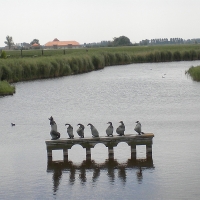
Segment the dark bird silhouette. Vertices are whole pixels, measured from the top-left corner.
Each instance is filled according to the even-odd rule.
[[[116,130],[117,134],[121,136],[124,135],[125,130],[125,126],[123,122],[123,121],[118,122],[122,124],[120,125],[119,126]]]
[[[48,119],[50,120],[51,129],[50,134],[52,138],[52,140],[55,140],[60,138],[60,134],[57,130],[57,125],[52,116]]]
[[[99,137],[99,134],[96,128],[90,123],[86,126],[90,125],[91,131],[93,137]]]
[[[134,130],[140,135],[142,134],[140,133],[145,134],[141,131],[141,127],[142,127],[140,122],[138,121],[136,121],[136,125]]]
[[[69,139],[74,139],[73,128],[70,124],[66,123],[65,126],[68,125],[67,130],[68,136],[69,134]]]
[[[15,126],[15,124],[13,123],[11,123],[11,126]]]
[[[78,131],[77,129],[77,134],[82,138],[84,138],[84,127],[85,129],[84,125],[83,125],[79,123],[77,126],[79,126]]]
[[[109,124],[108,129],[107,127],[106,132],[107,136],[113,136],[113,127],[112,122],[108,122],[107,124]]]

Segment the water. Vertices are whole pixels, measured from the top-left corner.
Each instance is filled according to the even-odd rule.
[[[44,80],[16,83],[16,95],[0,98],[0,131],[1,135],[0,146],[0,155],[1,159],[0,170],[0,199],[113,199],[200,199],[199,185],[200,181],[200,172],[199,168],[200,160],[199,151],[200,131],[200,83],[195,82],[185,75],[185,71],[191,66],[200,65],[200,61],[193,61],[189,62],[156,63],[148,64],[136,64],[108,67],[102,70],[80,75]],[[153,160],[151,164],[144,160],[146,150],[143,146],[137,147],[139,163],[130,163],[130,148],[126,143],[121,143],[114,149],[116,162],[112,163],[107,162],[107,148],[101,144],[96,145],[92,152],[92,159],[94,163],[90,166],[84,166],[85,149],[75,144],[69,152],[69,159],[73,164],[69,166],[65,166],[61,163],[56,162],[51,165],[47,165],[45,140],[50,139],[50,129],[48,117],[53,116],[63,139],[67,137],[65,123],[70,123],[76,131],[78,122],[86,125],[91,122],[99,131],[100,135],[104,136],[108,121],[112,121],[115,129],[119,125],[119,121],[123,120],[126,126],[126,133],[134,133],[135,121],[140,120],[144,132],[151,132],[155,134],[153,141]],[[61,151],[54,151],[53,156],[54,160],[62,159]],[[90,129],[86,126],[85,133],[86,137],[91,136]],[[16,126],[10,127],[12,121]]]

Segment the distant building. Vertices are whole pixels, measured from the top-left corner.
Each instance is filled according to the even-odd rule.
[[[40,49],[40,44],[35,43],[31,45],[31,48],[34,49]]]
[[[59,41],[56,37],[53,41],[47,42],[44,46],[44,48],[49,49],[59,49],[74,48],[78,48],[82,46],[76,41]]]

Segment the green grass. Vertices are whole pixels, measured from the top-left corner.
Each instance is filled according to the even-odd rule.
[[[198,44],[195,44],[191,45],[167,45],[147,46],[137,46],[117,47],[112,47],[92,48],[69,49],[65,49],[65,55],[88,55],[95,53],[111,52],[112,53],[122,53],[141,54],[146,54],[152,52],[161,52],[161,51],[165,52],[169,51],[173,53],[177,51],[181,53],[185,52],[196,51],[200,51],[200,45]],[[22,57],[27,57],[42,56],[42,50],[40,49],[38,50],[22,50]],[[64,50],[62,49],[58,49],[56,50],[43,50],[43,56],[47,56],[64,55]],[[7,50],[6,53],[10,58],[20,58],[21,56],[21,50]]]
[[[189,68],[190,69],[186,71],[186,74],[190,75],[191,77],[194,81],[198,81],[199,83],[200,79],[200,66],[196,66],[196,67],[193,66]]]
[[[0,96],[9,95],[11,95],[15,93],[15,87],[11,85],[6,81],[0,81]]]

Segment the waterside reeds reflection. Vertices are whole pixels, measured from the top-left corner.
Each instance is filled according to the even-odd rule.
[[[152,159],[139,159],[135,160],[129,159],[124,163],[120,163],[116,160],[111,160],[107,159],[104,163],[96,163],[94,160],[90,161],[84,161],[79,165],[73,164],[73,162],[69,161],[70,162],[56,161],[48,162],[47,167],[47,172],[52,174],[53,190],[54,194],[57,192],[64,172],[69,174],[69,184],[71,185],[75,184],[76,180],[82,184],[86,184],[84,183],[89,182],[93,183],[97,182],[101,174],[106,174],[109,180],[109,184],[114,184],[116,180],[116,177],[118,177],[124,185],[126,183],[127,175],[127,170],[135,170],[135,172],[137,179],[138,183],[142,183],[143,177],[143,172],[144,170],[153,169],[155,168]],[[87,173],[92,173],[92,178],[90,174],[87,178]]]

